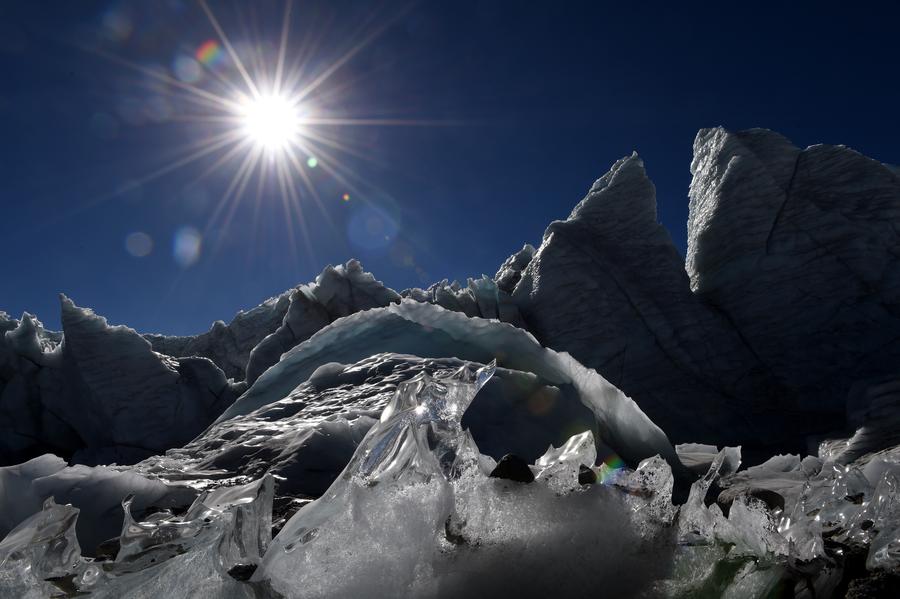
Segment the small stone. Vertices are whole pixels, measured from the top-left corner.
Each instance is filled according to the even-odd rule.
[[[113,537],[102,542],[96,547],[95,557],[101,560],[107,560],[114,561],[120,549],[120,541],[119,537]]]
[[[520,457],[514,454],[505,454],[490,474],[490,477],[504,479],[526,483],[531,483],[536,479],[527,462]]]
[[[228,574],[233,578],[240,581],[248,581],[254,573],[258,566],[255,564],[237,564],[228,570]]]
[[[578,483],[582,485],[591,484],[596,484],[598,479],[596,472],[587,466],[582,464],[579,470]]]

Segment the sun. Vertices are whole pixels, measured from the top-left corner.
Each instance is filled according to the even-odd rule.
[[[241,106],[241,118],[243,133],[260,148],[271,152],[288,150],[301,134],[302,121],[300,108],[296,102],[285,96],[275,94],[258,96],[244,101]]]
[[[216,36],[203,41],[193,52],[181,51],[170,69],[150,67],[95,48],[88,50],[142,74],[141,85],[148,85],[153,93],[178,104],[171,118],[173,124],[187,123],[205,128],[200,135],[173,151],[171,159],[158,168],[133,180],[123,190],[132,189],[189,165],[207,163],[190,185],[199,185],[214,172],[228,171],[227,186],[212,208],[202,235],[229,228],[241,201],[254,201],[254,220],[259,216],[265,197],[280,199],[293,257],[301,254],[295,243],[303,240],[311,266],[317,266],[307,227],[309,206],[317,207],[327,225],[334,227],[328,208],[328,199],[363,204],[368,196],[390,196],[352,166],[363,160],[384,168],[368,142],[360,142],[360,135],[348,134],[346,128],[445,125],[444,121],[352,116],[352,104],[346,102],[354,80],[335,81],[335,74],[405,14],[405,9],[384,20],[367,21],[366,26],[338,48],[341,52],[332,59],[320,59],[317,43],[289,45],[293,1],[285,0],[278,43],[270,46],[259,39],[239,39],[234,44],[205,0],[197,0]],[[319,184],[331,195],[321,195]],[[119,190],[104,197],[111,197],[123,191]]]

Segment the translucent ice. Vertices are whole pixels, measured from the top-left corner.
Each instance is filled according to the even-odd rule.
[[[572,437],[558,449],[551,446],[544,455],[539,458],[535,464],[538,470],[536,480],[545,483],[558,493],[564,493],[580,487],[578,479],[581,466],[593,467],[597,457],[595,439],[590,430]]]
[[[40,579],[59,577],[73,572],[77,566],[81,555],[80,548],[75,533],[75,525],[79,510],[70,506],[56,504],[51,497],[44,504],[43,510],[35,514],[21,523],[0,542],[0,568],[18,567],[25,571],[29,570]]]
[[[643,588],[666,567],[667,559],[651,559],[652,567],[636,568],[640,560],[657,551],[663,558],[668,550],[666,543],[640,543],[644,531],[651,540],[662,527],[640,529],[633,525],[625,494],[616,486],[587,485],[579,492],[559,495],[550,483],[528,484],[488,477],[492,464],[480,454],[472,436],[460,428],[463,412],[493,372],[492,365],[472,373],[469,367],[450,374],[420,375],[401,386],[340,477],[324,496],[299,511],[275,538],[252,580],[287,597],[393,596],[448,597],[470,594],[567,593],[574,597],[592,591],[600,574],[611,592],[630,595]],[[577,471],[583,463],[592,464],[596,457],[593,436],[589,430],[543,456],[535,470],[566,473],[552,478],[577,483]],[[645,478],[662,484],[635,501],[670,500],[672,476],[668,464],[659,458],[644,469],[657,468],[659,475]],[[511,568],[515,575],[497,577],[497,570]]]
[[[900,568],[900,480],[891,472],[886,472],[876,488],[872,500],[872,513],[873,517],[871,527],[874,537],[871,542],[866,566],[871,569],[879,568],[888,570]]]
[[[748,496],[740,496],[733,501],[728,516],[728,532],[723,532],[723,536],[727,534],[729,540],[735,544],[731,556],[739,555],[754,557],[764,561],[786,556],[788,552],[788,542],[778,531],[773,515],[762,501]]]
[[[366,435],[347,467],[324,496],[297,513],[274,540],[263,561],[263,576],[277,591],[287,596],[319,596],[328,594],[388,596],[414,587],[420,578],[428,578],[430,557],[437,537],[454,506],[448,479],[460,467],[459,448],[471,453],[472,438],[464,435],[459,422],[470,402],[495,371],[493,363],[473,373],[465,367],[448,376],[420,375],[400,386],[378,422]]]
[[[740,463],[740,448],[724,448],[716,456],[705,475],[695,482],[691,487],[687,502],[681,508],[678,520],[679,541],[684,544],[707,544],[713,542],[715,538],[716,530],[727,526],[727,522],[724,517],[721,510],[716,504],[706,507],[705,502],[706,496],[712,484],[722,475],[734,472]]]

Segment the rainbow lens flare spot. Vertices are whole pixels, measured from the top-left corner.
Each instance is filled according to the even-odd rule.
[[[316,168],[318,164],[318,160],[313,156],[309,156],[306,162],[308,167],[311,168]]]
[[[350,199],[350,195],[349,193],[345,193],[342,195],[342,199],[344,202],[348,202]]]
[[[606,458],[605,458],[599,469],[600,479],[601,484],[611,484],[615,482],[625,467],[623,460],[617,454],[612,454]]]
[[[222,50],[220,45],[214,40],[207,40],[196,50],[195,57],[202,64],[209,66],[213,66],[219,63],[222,58]]]

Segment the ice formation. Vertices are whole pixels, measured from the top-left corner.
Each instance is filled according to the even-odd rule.
[[[681,507],[672,504],[674,478],[668,463],[657,456],[643,461],[634,471],[620,467],[614,479],[578,482],[583,469],[599,470],[591,431],[575,435],[559,448],[551,447],[534,463],[535,481],[529,484],[489,477],[495,461],[481,454],[472,434],[462,426],[464,415],[497,370],[493,363],[476,370],[470,365],[419,373],[401,383],[336,480],[318,499],[297,511],[270,541],[274,481],[270,474],[244,485],[220,487],[199,495],[181,515],[154,507],[141,520],[133,516],[133,495],[123,499],[124,518],[113,555],[85,558],[74,531],[80,510],[47,499],[42,510],[20,523],[0,545],[0,592],[62,597],[67,589],[98,597],[395,597],[448,597],[482,592],[497,596],[582,596],[600,585],[614,596],[673,597],[693,596],[762,597],[790,587],[799,596],[828,596],[838,590],[849,553],[862,551],[867,567],[885,570],[900,566],[900,533],[897,490],[900,462],[887,454],[861,468],[782,455],[749,470],[739,471],[740,451],[729,447],[718,452]],[[750,494],[738,494],[726,511],[706,501],[713,485],[781,478],[787,472],[802,472],[802,491],[775,511]]]
[[[776,132],[758,129],[734,133],[719,128],[700,130],[694,144],[686,268],[695,295],[724,312],[771,375],[794,392],[779,399],[785,407],[806,415],[805,433],[826,433],[844,426],[846,398],[853,384],[896,373],[900,347],[895,341],[900,333],[900,268],[896,259],[900,238],[894,224],[900,214],[900,179],[893,170],[844,146],[814,145],[802,151]]]
[[[49,451],[89,464],[117,462],[130,463],[189,441],[238,396],[238,388],[208,359],[195,357],[173,358],[154,352],[148,342],[132,329],[122,326],[112,326],[89,310],[77,307],[69,298],[61,296],[63,335],[59,341],[45,334],[29,315],[0,339],[0,363],[4,372],[2,394],[2,425],[5,433],[0,437],[0,464],[16,463]]]
[[[344,468],[360,441],[377,419],[399,385],[419,374],[459,368],[466,363],[454,358],[422,358],[399,354],[376,354],[353,364],[326,363],[283,398],[248,413],[216,423],[191,443],[140,463],[135,468],[147,475],[188,482],[196,486],[248,481],[268,471],[279,477],[279,493],[295,496],[320,496]],[[534,374],[498,367],[494,375],[466,414],[464,423],[477,439],[483,452],[498,459],[509,451],[533,461],[543,453],[548,443],[563,443],[571,427],[591,430],[596,426],[593,412],[574,397],[574,390],[549,385]]]
[[[337,321],[283,356],[279,363],[268,370],[219,418],[219,422],[245,414],[285,397],[295,387],[306,380],[319,368],[331,362],[353,362],[377,352],[407,353],[423,357],[453,356],[482,363],[496,359],[505,367],[534,374],[550,384],[571,386],[577,399],[594,411],[602,442],[629,462],[636,463],[645,457],[660,454],[678,468],[679,463],[665,434],[640,409],[634,402],[596,372],[586,368],[569,356],[543,347],[527,332],[505,323],[466,316],[461,313],[445,310],[435,305],[407,300],[402,303],[355,314]]]
[[[840,146],[797,147],[770,131],[702,130],[695,139],[686,265],[656,218],[655,190],[637,154],[618,160],[564,220],[551,223],[538,247],[526,244],[489,276],[394,292],[352,259],[195,337],[141,335],[61,298],[63,332],[48,331],[31,313],[15,320],[0,312],[0,597],[371,597],[544,596],[735,597],[865,597],[900,583],[900,391],[897,376],[896,217],[900,201],[899,171]]]
[[[636,154],[619,160],[605,176],[598,180],[565,221],[554,222],[546,229],[542,243],[522,273],[513,295],[529,329],[543,345],[567,352],[637,400],[642,409],[678,443],[702,440],[720,445],[770,443],[781,448],[798,440],[782,399],[788,392],[767,374],[766,368],[721,312],[704,303],[692,292],[682,259],[664,227],[657,222],[655,188],[646,173],[642,161]],[[560,293],[560,289],[574,289],[578,293]]]

